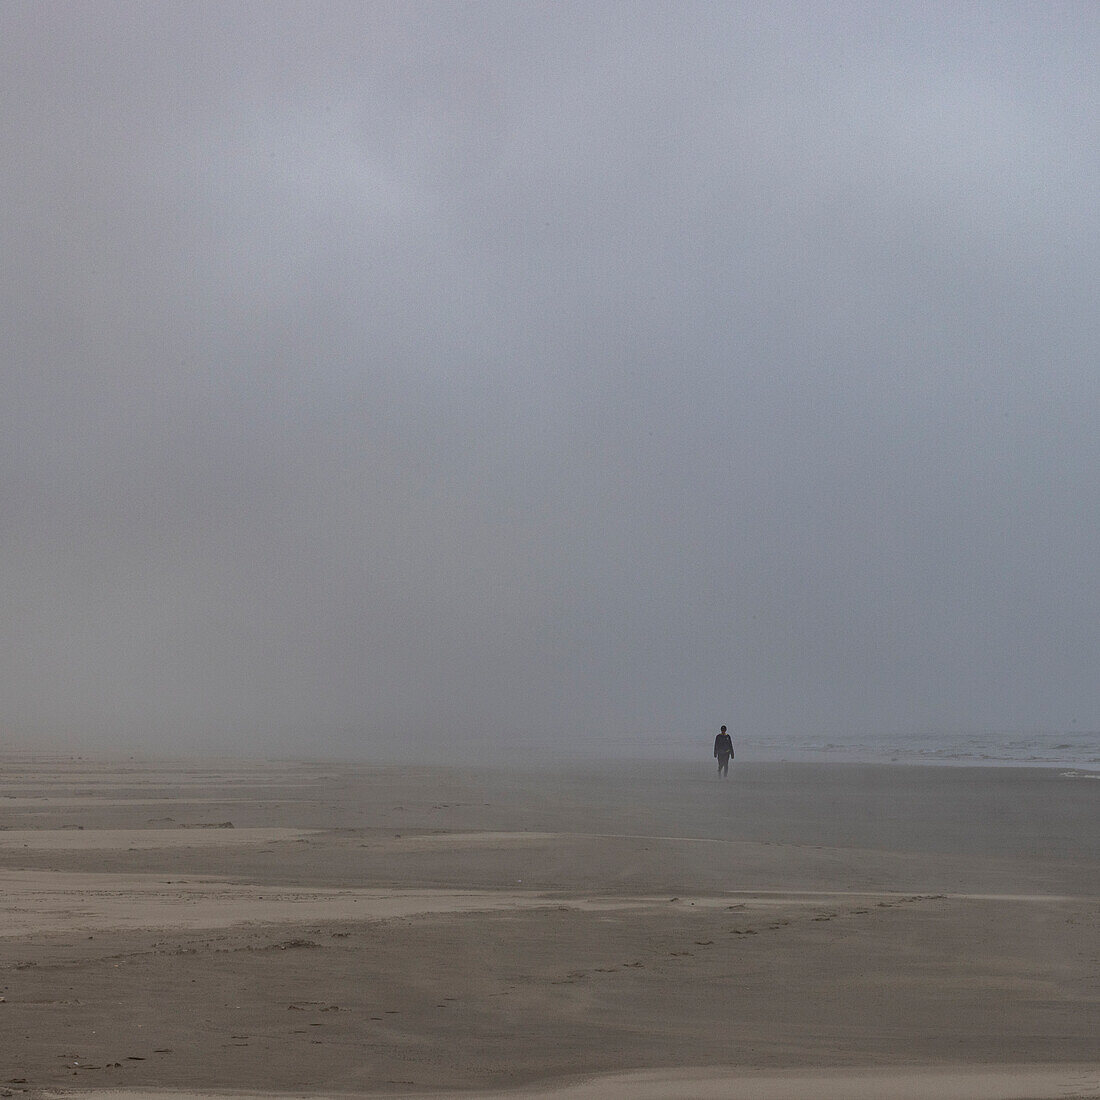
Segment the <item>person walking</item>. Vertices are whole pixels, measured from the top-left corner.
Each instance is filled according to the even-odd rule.
[[[719,774],[724,778],[728,778],[729,761],[735,756],[731,737],[727,732],[727,728],[724,724],[715,739],[714,748],[714,756],[718,763]]]

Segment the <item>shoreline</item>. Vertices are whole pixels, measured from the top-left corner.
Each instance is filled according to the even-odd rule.
[[[734,767],[746,765],[795,765],[1018,769],[1080,771],[1100,776],[1100,745],[1080,745],[1075,755],[1026,757],[910,749],[900,746],[880,746],[808,748],[774,747],[766,744],[735,740]],[[63,764],[113,768],[188,767],[200,760],[213,767],[251,769],[259,767],[315,768],[336,767],[395,769],[420,766],[423,761],[398,754],[339,752],[322,756],[281,752],[203,756],[155,753],[121,749],[107,753],[66,749],[21,749],[9,745],[0,751],[0,778],[5,765]],[[622,767],[624,761],[648,767],[710,767],[710,751],[705,738],[677,743],[623,743],[619,752],[550,751],[534,748],[497,753],[433,766],[459,770],[512,772]],[[430,746],[429,757],[437,752]]]

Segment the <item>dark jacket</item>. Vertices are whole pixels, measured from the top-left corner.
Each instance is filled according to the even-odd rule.
[[[714,745],[714,757],[727,756],[732,757],[734,753],[731,736],[727,733],[719,733],[716,737]]]

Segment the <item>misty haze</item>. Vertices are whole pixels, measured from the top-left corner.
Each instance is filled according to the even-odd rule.
[[[1094,733],[1100,726],[1097,308],[1097,12],[1091,5],[966,7],[442,4],[7,4],[2,11],[4,332],[0,720],[12,743],[154,751],[492,759],[497,750],[615,753],[654,742],[690,754],[724,722],[752,740]]]

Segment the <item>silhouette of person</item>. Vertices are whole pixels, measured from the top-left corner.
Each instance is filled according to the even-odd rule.
[[[728,777],[728,769],[730,760],[734,755],[734,751],[731,737],[727,732],[727,728],[724,724],[715,739],[714,748],[714,756],[718,763],[719,774],[724,777]]]

